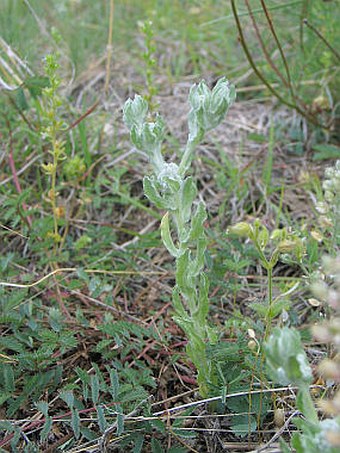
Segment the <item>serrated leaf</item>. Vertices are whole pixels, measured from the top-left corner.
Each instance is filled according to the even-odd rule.
[[[151,441],[151,449],[152,453],[164,453],[164,451],[161,444],[159,440],[153,437]]]
[[[266,316],[268,309],[269,308],[265,305],[261,303],[254,303],[256,302],[249,304],[250,308],[252,309],[262,317]]]
[[[235,435],[240,437],[244,437],[249,434],[257,430],[257,423],[255,417],[246,415],[236,415],[232,417],[231,426],[231,428]]]
[[[93,374],[95,375],[91,375],[91,397],[94,404],[95,405],[97,405],[99,398],[99,380],[97,374]]]
[[[9,364],[2,364],[3,384],[4,382],[5,391],[9,393],[13,393],[15,391],[15,387],[14,372],[13,367]]]
[[[46,418],[48,415],[48,411],[49,407],[47,402],[43,401],[40,401],[36,403],[37,410],[38,409]]]
[[[330,144],[318,144],[313,146],[313,151],[317,151],[313,156],[313,160],[316,161],[330,159],[339,159],[340,157],[340,147]]]
[[[72,409],[74,405],[74,396],[72,391],[65,391],[60,394],[60,398],[63,399],[68,406],[68,407]]]
[[[173,428],[172,432],[176,435],[186,439],[192,439],[196,438],[196,434],[195,431],[185,429],[177,428]]]
[[[108,424],[106,419],[103,406],[100,405],[96,407],[96,410],[98,418],[98,426],[103,434],[106,429]]]
[[[150,419],[149,422],[151,426],[155,428],[158,432],[165,434],[166,430],[166,427],[164,421],[157,419]]]
[[[74,434],[77,440],[80,436],[80,419],[78,410],[75,408],[74,408],[70,411],[72,411],[71,416],[71,426],[73,430]]]
[[[97,439],[98,436],[97,433],[84,426],[81,426],[80,431],[83,436],[88,440],[91,441]]]
[[[53,421],[52,417],[47,415],[46,417],[45,415],[45,422],[42,429],[40,433],[40,438],[43,443],[47,438],[51,430]]]
[[[110,386],[112,398],[113,398],[113,401],[118,402],[119,387],[119,383],[118,374],[116,370],[112,368],[111,368],[109,372],[110,376],[110,382],[111,386]]]
[[[29,90],[30,94],[34,97],[36,97],[40,95],[43,89],[50,86],[50,82],[48,78],[49,77],[37,76],[34,76],[27,78],[24,83],[24,86]]]
[[[117,415],[117,436],[120,436],[124,431],[124,415],[120,413],[118,414]]]
[[[8,400],[12,397],[12,393],[7,393],[1,392],[0,397],[0,406],[2,405]]]
[[[144,436],[140,434],[136,434],[133,439],[134,443],[134,447],[133,448],[132,453],[141,453],[144,441]]]
[[[291,301],[286,299],[282,299],[278,301],[271,307],[271,317],[274,318],[280,314],[281,314],[283,310],[287,310],[289,309],[291,305]]]
[[[21,87],[17,89],[15,93],[15,98],[16,104],[20,110],[24,111],[28,109],[29,107],[24,91]]]

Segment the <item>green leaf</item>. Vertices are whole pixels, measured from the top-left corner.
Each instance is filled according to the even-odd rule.
[[[286,299],[279,299],[271,308],[271,317],[274,318],[280,314],[281,314],[283,310],[287,310],[289,309],[291,305],[291,301]]]
[[[195,213],[191,220],[190,239],[190,240],[194,241],[200,237],[201,237],[204,231],[204,225],[203,225],[207,217],[207,215],[205,205],[203,201],[200,201],[198,205]]]
[[[13,367],[9,364],[2,364],[2,370],[3,380],[5,391],[9,393],[13,393],[15,391],[15,387],[14,372]]]
[[[97,374],[93,374],[95,375],[91,375],[91,395],[94,405],[97,405],[99,398],[99,380]]]
[[[108,425],[107,421],[105,417],[104,409],[102,405],[100,405],[96,407],[96,410],[98,418],[98,424],[101,432],[104,433]]]
[[[313,151],[317,151],[313,156],[313,160],[315,161],[331,159],[339,159],[340,157],[340,147],[330,144],[319,144],[313,146]]]
[[[159,419],[152,419],[150,420],[149,421],[150,425],[155,428],[158,432],[165,434],[166,432],[166,427],[164,421],[163,421]]]
[[[110,378],[110,384],[111,394],[114,402],[118,402],[119,387],[119,383],[118,374],[116,370],[112,368],[109,370]]]
[[[156,181],[152,178],[145,176],[143,179],[143,188],[145,196],[158,208],[161,209],[169,209],[169,207],[165,200],[159,193],[155,185]]]
[[[181,214],[185,223],[189,221],[191,216],[192,204],[197,194],[197,188],[194,182],[192,177],[187,177],[184,181],[181,188]]]
[[[177,315],[178,316],[182,318],[186,318],[187,314],[183,306],[180,296],[180,290],[178,286],[176,285],[173,289],[172,296],[172,300],[175,311]]]
[[[169,213],[167,212],[163,217],[161,223],[161,234],[162,240],[165,246],[171,255],[175,257],[179,257],[180,255],[180,249],[176,248],[172,239],[170,231],[169,218]]]
[[[262,303],[259,303],[255,302],[250,304],[249,305],[251,309],[252,309],[262,317],[265,317],[268,311],[268,306]]]
[[[36,403],[37,408],[46,418],[48,414],[48,411],[49,407],[47,402],[43,401],[40,401]]]
[[[209,308],[209,280],[207,276],[203,273],[202,272],[200,276],[199,287],[199,299],[198,308],[199,306],[198,314],[198,318],[203,326],[204,324],[205,326]]]
[[[72,408],[71,411],[71,426],[73,430],[74,434],[77,440],[80,436],[80,419],[78,410],[76,408]]]
[[[188,451],[187,449],[181,446],[172,446],[174,447],[170,447],[170,449],[168,449],[167,453],[187,453]]]
[[[173,428],[172,432],[176,435],[186,439],[193,439],[197,437],[195,431],[185,429],[177,428]]]
[[[240,437],[244,437],[253,432],[257,430],[257,425],[256,418],[252,416],[244,415],[236,415],[232,417],[231,424],[231,428],[235,435]]]
[[[164,453],[164,451],[161,444],[159,440],[153,437],[151,441],[151,449],[152,453]]]
[[[299,332],[292,328],[285,327],[281,328],[275,328],[273,332],[264,346],[267,364],[270,375],[274,380],[282,385],[294,384],[300,386],[309,385],[312,380],[312,371],[302,344]]]
[[[81,433],[87,440],[92,441],[96,439],[97,439],[98,436],[97,433],[91,430],[87,427],[83,426],[81,426],[80,431]]]
[[[148,102],[139,95],[136,95],[134,99],[128,99],[125,104],[123,110],[123,119],[128,128],[131,130],[134,125],[137,129],[141,129],[144,122],[146,118],[148,111]]]
[[[124,431],[124,415],[120,413],[118,413],[117,416],[117,436],[120,436]]]
[[[51,430],[53,421],[52,417],[47,415],[46,417],[45,415],[45,422],[42,429],[40,433],[40,438],[43,443],[47,438]]]
[[[282,438],[281,436],[279,440],[281,451],[282,449],[282,453],[291,453],[291,450],[289,446]]]
[[[37,97],[41,95],[43,89],[50,86],[50,82],[48,77],[38,76],[34,76],[26,79],[24,83],[24,86],[28,89],[30,93],[33,97]]]
[[[68,406],[68,407],[72,409],[74,405],[74,396],[72,391],[65,391],[60,394],[60,398],[64,400]]]
[[[24,111],[28,109],[29,108],[29,104],[28,103],[23,89],[21,87],[17,89],[15,93],[15,98],[16,104],[20,110]]]
[[[141,434],[136,434],[133,439],[134,443],[134,447],[133,448],[132,453],[141,453],[144,441],[144,436]]]

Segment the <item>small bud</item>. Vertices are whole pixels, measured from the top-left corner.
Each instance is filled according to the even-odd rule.
[[[311,237],[315,240],[320,243],[323,241],[323,235],[319,232],[315,230],[312,230],[310,233]]]
[[[248,331],[248,336],[253,339],[257,338],[256,337],[255,331],[253,329],[249,328]]]
[[[257,346],[257,344],[255,340],[252,339],[248,341],[248,348],[253,351],[256,350]]]
[[[312,103],[312,107],[313,111],[329,110],[330,109],[330,105],[329,100],[328,98],[322,95],[320,95],[314,99]]]
[[[55,208],[55,214],[57,218],[64,218],[65,216],[65,210],[64,206],[60,206]]]
[[[309,298],[308,301],[309,304],[314,307],[319,307],[321,305],[320,301],[314,298]]]
[[[230,106],[234,101],[236,97],[235,87],[228,82],[226,78],[221,78],[216,84],[214,88],[211,91],[203,80],[191,88],[189,96],[189,101],[191,105],[191,111],[189,117],[189,131],[191,140],[195,140],[197,135],[199,136],[201,128],[205,132],[217,127],[223,120]]]
[[[284,240],[278,244],[277,249],[278,249],[280,253],[288,253],[293,252],[296,246],[295,241],[289,240]]]
[[[277,229],[273,230],[270,236],[271,240],[276,241],[280,241],[284,240],[287,234],[287,233],[286,229]]]
[[[274,422],[276,427],[280,428],[284,425],[285,421],[285,412],[283,408],[276,408],[274,411]]]
[[[232,226],[227,229],[227,234],[238,235],[236,236],[243,237],[250,237],[248,236],[252,233],[252,229],[251,225],[245,222],[240,222]]]

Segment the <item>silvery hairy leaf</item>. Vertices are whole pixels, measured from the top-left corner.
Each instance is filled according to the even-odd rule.
[[[181,213],[183,220],[185,223],[189,221],[191,217],[192,209],[192,205],[195,198],[197,194],[197,188],[195,183],[192,177],[187,177],[184,181],[181,187]]]
[[[191,222],[190,235],[190,240],[194,241],[198,239],[204,232],[204,223],[207,218],[207,215],[204,202],[202,201],[201,200],[197,206],[196,211],[192,218]]]
[[[166,198],[161,196],[156,186],[156,182],[154,178],[147,176],[143,178],[143,188],[145,196],[157,207],[160,209],[164,209],[168,210],[171,209],[171,200],[170,200],[170,204]]]
[[[177,258],[179,257],[181,253],[180,250],[175,245],[172,239],[170,230],[169,219],[169,213],[167,212],[163,217],[161,223],[161,236],[163,243],[171,255]]]
[[[145,121],[148,111],[148,102],[139,95],[136,95],[134,99],[128,99],[125,104],[123,110],[123,119],[130,131],[134,127],[139,131],[142,127]]]
[[[299,332],[292,328],[285,327],[274,329],[265,346],[265,351],[267,364],[270,375],[274,380],[282,385],[309,385],[312,380],[312,371],[305,352],[302,345]]]

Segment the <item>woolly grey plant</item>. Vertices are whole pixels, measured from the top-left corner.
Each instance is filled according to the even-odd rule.
[[[187,175],[195,155],[195,149],[202,140],[205,133],[217,127],[223,120],[230,106],[235,101],[235,87],[222,77],[211,91],[204,81],[192,86],[189,96],[190,110],[188,117],[188,126],[189,132],[187,142],[179,164],[166,162],[162,154],[162,145],[165,135],[165,122],[158,114],[153,122],[148,120],[148,103],[138,94],[133,100],[129,99],[124,105],[124,120],[130,131],[131,140],[138,150],[145,152],[149,158],[153,172],[150,176],[145,176],[143,182],[144,192],[148,199],[160,209],[167,211],[161,220],[161,237],[164,245],[176,261],[176,284],[173,290],[174,319],[187,335],[187,354],[197,368],[200,392],[203,397],[207,396],[210,384],[214,383],[214,368],[206,353],[207,342],[215,342],[217,338],[213,329],[209,327],[207,319],[209,304],[208,294],[209,282],[204,270],[204,259],[207,243],[204,228],[204,223],[207,217],[206,209],[204,201],[196,202],[197,187],[193,177]]]
[[[265,345],[266,360],[269,373],[275,382],[285,385],[291,384],[297,386],[299,390],[296,405],[303,415],[305,419],[297,419],[293,421],[300,430],[292,436],[292,445],[297,453],[317,453],[321,451],[325,453],[335,453],[339,450],[333,446],[329,438],[329,434],[340,435],[340,417],[324,420],[320,422],[318,416],[315,404],[311,396],[309,387],[313,379],[312,371],[302,344],[300,336],[297,330],[287,327],[275,328]],[[281,446],[284,453],[291,451],[285,442],[281,439]]]
[[[320,215],[319,219],[319,223],[323,230],[327,232],[331,235],[331,248],[336,254],[337,249],[340,245],[340,160],[337,160],[334,166],[326,168],[325,173],[325,177],[322,186],[324,194],[324,198],[322,201],[318,201],[315,206],[317,211]]]

